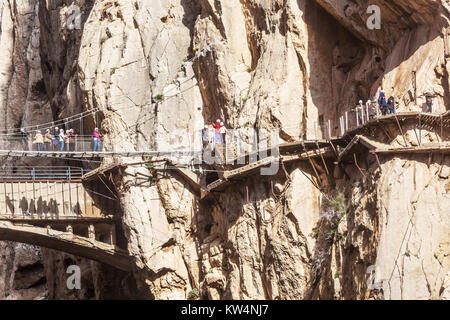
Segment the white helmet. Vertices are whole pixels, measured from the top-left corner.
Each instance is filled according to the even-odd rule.
[[[362,104],[364,102],[361,100],[359,100],[359,104]]]
[[[37,133],[41,133],[41,131],[39,130],[37,130]]]
[[[215,121],[218,123],[220,123],[220,120],[218,119]]]
[[[430,94],[430,92],[431,91],[427,90],[426,89],[425,94]]]
[[[367,103],[371,103],[373,101],[369,100],[368,99]]]
[[[385,93],[385,90],[381,90],[381,93]]]
[[[209,128],[208,125],[205,125],[204,128],[207,129]]]
[[[98,128],[95,128],[94,131],[98,131]]]
[[[224,126],[224,123],[222,122],[219,123],[221,124],[219,125]]]
[[[60,128],[56,127],[55,126],[55,130],[58,130]]]
[[[393,92],[392,97],[395,97],[395,94]]]

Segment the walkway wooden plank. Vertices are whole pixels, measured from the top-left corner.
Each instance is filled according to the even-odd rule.
[[[280,157],[282,161],[282,162],[286,163],[295,161],[308,160],[308,157],[312,158],[316,157],[320,157],[320,155],[324,156],[325,157],[333,157],[335,156],[334,151],[331,147],[325,147],[317,150],[310,151],[304,152],[300,154],[288,155],[283,155]]]
[[[225,180],[228,180],[232,178],[238,177],[242,177],[252,173],[255,170],[257,170],[264,166],[268,165],[274,162],[278,162],[280,158],[271,156],[266,158],[236,169],[227,171],[223,174]]]

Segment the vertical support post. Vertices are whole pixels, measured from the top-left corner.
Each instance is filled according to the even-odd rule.
[[[356,119],[357,127],[359,127],[359,119],[358,112],[359,114],[358,109],[358,108],[355,109]]]
[[[331,120],[328,120],[328,136],[330,142],[332,140],[331,133]]]
[[[33,204],[32,213],[35,214],[36,212],[36,196],[35,185],[35,181],[34,179],[32,183],[33,191]]]
[[[77,182],[76,186],[77,202],[77,203],[76,207],[79,208],[80,208],[79,195],[79,185]],[[78,213],[77,211],[76,214]]]
[[[84,216],[87,216],[87,194],[85,189],[83,187],[84,197]]]
[[[11,183],[11,189],[12,205],[12,215],[16,214],[15,213],[15,209],[14,196],[14,190],[13,183]]]
[[[315,136],[315,140],[318,140],[317,127],[317,123],[318,122],[314,121],[314,128]]]
[[[72,215],[73,212],[72,199],[71,184],[71,180],[69,175],[69,184],[68,182],[69,188],[69,215]]]
[[[344,126],[344,118],[342,115],[340,118],[340,125],[341,137],[344,136],[345,129]]]
[[[361,113],[361,125],[364,125],[365,121],[364,110],[363,106],[360,107]]]
[[[55,213],[56,215],[56,211],[58,207],[57,200],[57,193],[56,195],[57,186],[56,188],[57,185],[55,180],[54,185],[53,194],[55,202],[54,201],[55,205]],[[59,212],[58,213],[59,215]]]
[[[110,239],[111,245],[115,245],[116,243],[116,233],[115,224],[114,222],[111,226],[110,233]]]
[[[62,188],[62,199],[63,213],[64,217],[66,215],[65,204],[64,186],[64,184],[65,183],[61,182]]]
[[[90,224],[88,228],[88,235],[89,239],[94,239],[95,241],[95,228],[93,224]]]
[[[5,211],[6,215],[8,215],[8,211],[7,198],[6,183],[6,182],[3,183],[4,189],[4,195],[5,207]]]
[[[39,210],[39,206],[38,204],[37,212],[38,214],[42,214],[42,205],[43,201],[42,192],[42,183],[43,182],[39,181],[39,198],[41,202],[41,211]]]
[[[347,132],[349,128],[348,113],[349,112],[345,112],[345,131]]]

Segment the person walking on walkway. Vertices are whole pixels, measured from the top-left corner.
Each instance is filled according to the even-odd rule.
[[[57,127],[55,127],[53,131],[53,151],[56,151],[58,147],[59,139],[59,128]]]
[[[436,98],[436,96],[431,95],[430,91],[428,90],[426,90],[425,94],[426,104],[426,108],[425,112],[432,113],[433,111],[433,98]]]
[[[69,130],[66,130],[65,141],[64,140],[65,144],[66,150],[68,153],[70,150],[70,135],[71,129],[67,129]]]
[[[378,100],[379,107],[381,112],[383,116],[386,115],[387,115],[387,103],[386,99],[385,92],[384,90],[381,90]]]
[[[63,152],[64,150],[64,146],[66,138],[66,134],[65,136],[64,131],[63,129],[60,129],[58,137],[60,145],[60,152]]]
[[[363,100],[359,100],[358,104],[355,108],[355,113],[358,120],[359,125],[362,125],[362,117],[364,110]]]
[[[221,136],[222,142],[224,145],[226,142],[226,135],[227,131],[226,126],[225,128],[223,121],[222,123],[221,121],[220,126],[219,132]]]
[[[396,112],[396,107],[395,94],[392,94],[390,98],[389,98],[387,103],[388,109],[390,114],[395,114]]]
[[[50,134],[50,129],[47,129],[44,138],[44,150],[46,151],[50,151],[50,147],[52,143],[53,137],[51,133]]]
[[[221,126],[220,124],[220,120],[218,119],[215,124],[212,124],[212,126],[215,130],[215,144],[222,144],[222,141],[220,131]]]
[[[98,128],[95,128],[93,134],[94,147],[93,150],[95,152],[100,152],[100,135],[98,131]]]
[[[36,150],[39,151],[43,151],[43,148],[44,138],[40,130],[38,130],[34,138],[33,144],[36,144]]]
[[[70,147],[69,150],[71,151],[75,151],[75,144],[76,136],[74,132],[74,129],[70,129],[69,136],[69,143]]]
[[[377,114],[376,110],[375,101],[368,100],[367,104],[368,106],[368,111],[369,119],[371,120],[375,118]]]

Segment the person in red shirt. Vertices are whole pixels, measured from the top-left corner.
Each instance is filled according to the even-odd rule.
[[[213,123],[212,125],[215,129],[215,144],[222,144],[222,137],[220,133],[220,129],[221,127],[219,118],[214,125]]]

